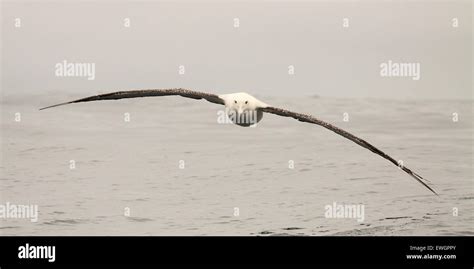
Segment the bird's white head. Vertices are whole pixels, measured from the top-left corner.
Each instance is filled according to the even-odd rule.
[[[239,93],[235,93],[222,95],[218,96],[225,101],[226,113],[230,120],[237,125],[247,127],[255,124],[261,120],[263,116],[263,112],[258,109],[269,106],[252,96],[243,92]]]

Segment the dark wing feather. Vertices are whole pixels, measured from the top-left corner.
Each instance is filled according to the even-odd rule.
[[[348,139],[382,157],[388,160],[392,163],[400,168],[407,173],[432,192],[437,195],[437,193],[429,186],[424,182],[422,177],[409,169],[403,166],[399,165],[397,161],[374,146],[362,139],[355,136],[350,133],[339,128],[333,125],[318,119],[312,116],[303,114],[297,113],[283,109],[272,107],[260,108],[264,112],[275,114],[280,116],[296,118],[299,121],[311,123],[319,125],[332,131]]]
[[[146,97],[161,96],[165,96],[178,95],[184,97],[195,99],[204,99],[212,103],[224,105],[224,101],[216,95],[212,94],[194,91],[183,89],[147,89],[143,90],[120,91],[111,93],[97,95],[84,98],[68,102],[58,104],[42,108],[40,110],[68,104],[83,102],[95,101],[104,100],[112,100],[130,98]]]

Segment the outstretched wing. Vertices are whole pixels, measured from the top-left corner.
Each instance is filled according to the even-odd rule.
[[[304,114],[298,113],[279,108],[271,107],[264,107],[260,109],[264,112],[275,114],[281,116],[294,118],[302,122],[306,122],[316,124],[328,129],[346,138],[382,157],[388,160],[392,163],[400,168],[407,173],[432,192],[437,195],[437,193],[429,186],[424,182],[422,177],[406,167],[399,165],[397,161],[374,146],[362,139],[353,135],[352,134],[337,127],[333,125],[318,119],[312,116]]]
[[[141,90],[121,91],[110,93],[97,95],[84,98],[68,102],[58,104],[42,108],[40,110],[68,104],[83,102],[95,101],[104,100],[112,100],[130,98],[144,97],[163,96],[179,95],[180,96],[195,99],[204,99],[212,103],[224,105],[224,101],[216,95],[208,93],[193,91],[179,88],[177,89],[149,89]]]

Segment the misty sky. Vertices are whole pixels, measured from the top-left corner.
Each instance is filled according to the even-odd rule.
[[[472,1],[419,2],[409,1],[379,2],[375,1],[339,2],[257,2],[243,1],[237,2],[181,1],[177,3],[152,1],[115,3],[100,1],[74,2],[37,2],[4,2],[2,8],[2,91],[4,96],[14,95],[45,94],[60,91],[86,95],[126,89],[181,87],[218,93],[242,91],[259,95],[313,95],[339,97],[471,99],[473,94],[472,83]],[[95,81],[83,77],[56,77],[55,65],[65,60],[74,63],[95,63]],[[414,80],[409,77],[381,77],[380,65],[389,61],[404,63],[420,63],[420,80]],[[124,27],[124,18],[130,18],[130,28]],[[343,28],[343,18],[349,18],[349,27]],[[178,74],[180,64],[185,67],[185,75]],[[21,18],[21,28],[15,27],[16,18]],[[453,18],[458,18],[459,27],[453,27]],[[294,75],[288,75],[290,65],[294,66]],[[239,18],[239,28],[234,27],[234,18]]]

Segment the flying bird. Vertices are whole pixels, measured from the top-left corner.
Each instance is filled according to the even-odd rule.
[[[239,126],[246,127],[256,125],[262,118],[264,112],[274,114],[285,117],[290,117],[299,121],[319,125],[335,133],[344,137],[384,158],[400,168],[436,195],[438,195],[433,189],[424,182],[422,177],[406,167],[400,164],[394,159],[379,149],[362,139],[329,123],[310,115],[298,113],[283,109],[271,106],[244,92],[228,94],[218,95],[179,88],[174,89],[150,89],[140,90],[120,91],[92,96],[50,106],[39,109],[41,110],[68,104],[93,101],[122,99],[143,97],[166,96],[180,96],[199,100],[204,99],[215,104],[224,105],[226,114],[231,121]]]

